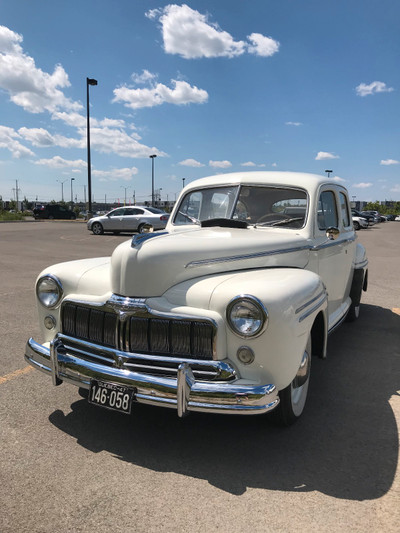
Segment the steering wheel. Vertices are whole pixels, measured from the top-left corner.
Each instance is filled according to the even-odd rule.
[[[264,222],[271,221],[276,221],[288,219],[291,218],[287,215],[282,213],[269,213],[265,215],[264,215],[257,220],[256,223],[257,224]]]

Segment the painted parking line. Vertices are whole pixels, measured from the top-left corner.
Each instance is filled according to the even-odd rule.
[[[33,370],[33,366],[26,366],[25,368],[21,369],[19,369],[13,372],[0,377],[0,384],[2,384],[12,380],[20,376],[28,373]]]

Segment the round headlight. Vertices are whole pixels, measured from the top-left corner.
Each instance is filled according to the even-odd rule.
[[[36,288],[37,296],[42,305],[48,308],[52,308],[56,306],[59,302],[62,296],[62,289],[61,282],[55,277],[50,275],[46,275],[38,280]]]
[[[259,300],[252,296],[239,296],[230,302],[227,309],[227,316],[228,324],[235,333],[242,337],[251,337],[259,335],[266,328],[268,317],[267,311]]]

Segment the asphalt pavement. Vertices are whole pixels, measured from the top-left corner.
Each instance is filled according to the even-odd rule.
[[[369,291],[363,295],[360,320],[345,324],[329,337],[327,360],[313,360],[307,409],[298,424],[286,429],[274,427],[266,417],[237,417],[194,413],[182,421],[175,412],[136,404],[130,417],[92,406],[79,396],[77,388],[66,384],[53,388],[50,378],[30,368],[24,360],[25,342],[31,336],[40,340],[34,293],[35,280],[40,271],[55,263],[88,257],[105,256],[130,236],[92,235],[82,222],[46,222],[0,224],[0,533],[109,532],[297,532],[399,532],[400,517],[399,433],[400,417],[400,222],[385,223],[358,232],[359,240],[366,246],[369,258]]]

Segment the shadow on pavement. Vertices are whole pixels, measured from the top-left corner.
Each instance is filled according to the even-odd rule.
[[[99,408],[80,400],[71,405],[71,413],[65,414],[58,410],[51,414],[50,420],[53,425],[77,439],[78,444],[95,453],[104,450],[124,461],[159,472],[175,472],[183,475],[207,480],[211,484],[231,494],[240,495],[248,488],[303,492],[316,490],[334,497],[355,500],[369,500],[381,497],[390,489],[396,471],[399,447],[397,424],[388,400],[399,390],[400,360],[400,317],[387,309],[363,304],[360,318],[355,324],[344,324],[328,340],[328,360],[313,359],[312,380],[306,411],[296,425],[286,429],[274,427],[266,416],[236,417],[193,413],[184,420],[178,419],[174,410],[135,405],[131,417]]]

